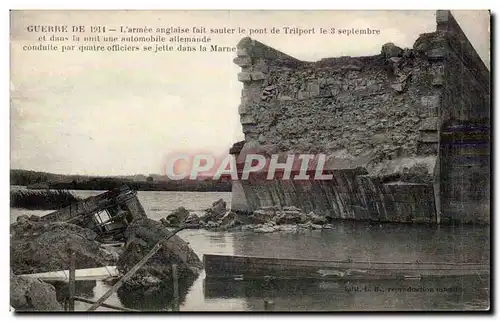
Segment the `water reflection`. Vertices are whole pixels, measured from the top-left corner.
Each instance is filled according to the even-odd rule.
[[[153,288],[150,288],[144,291],[127,291],[122,288],[119,289],[117,293],[122,305],[128,308],[146,311],[159,311],[178,310],[177,306],[184,303],[188,292],[196,279],[197,278],[190,278],[186,277],[179,280],[179,297],[177,301],[173,294],[173,288],[171,283],[165,283]]]
[[[204,293],[206,298],[217,299],[245,298],[247,310],[256,311],[272,310],[277,311],[358,311],[367,310],[371,311],[418,310],[431,310],[476,309],[488,309],[489,286],[487,282],[474,277],[463,278],[428,280],[409,280],[330,282],[309,280],[297,281],[239,281],[227,282],[211,280],[204,280]],[[265,302],[273,302],[271,306],[266,306]]]

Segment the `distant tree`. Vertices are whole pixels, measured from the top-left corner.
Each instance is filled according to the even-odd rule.
[[[146,180],[148,182],[153,182],[154,180],[155,179],[151,176],[148,176]]]

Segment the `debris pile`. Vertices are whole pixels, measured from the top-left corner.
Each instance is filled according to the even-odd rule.
[[[279,231],[290,232],[295,232],[303,230],[320,229],[331,229],[330,218],[318,215],[313,212],[306,214],[301,209],[294,206],[282,207],[284,208],[274,207],[263,207],[253,212],[249,217],[253,222],[242,227],[242,229],[259,233],[267,233]]]
[[[164,242],[161,249],[130,279],[120,289],[121,293],[137,290],[144,295],[153,293],[158,289],[172,293],[172,265],[176,263],[178,271],[178,284],[187,290],[203,268],[203,264],[186,242],[176,235],[165,241],[172,233],[165,228],[162,223],[147,218],[143,209],[134,192],[122,187],[71,205],[68,207],[41,217],[22,215],[10,226],[11,246],[11,305],[17,310],[39,310],[52,311],[63,310],[57,299],[55,286],[37,279],[33,280],[18,275],[65,270],[69,269],[71,253],[75,253],[76,269],[91,268],[116,265],[121,273],[125,274],[151,250],[160,241]],[[183,207],[168,217],[167,224],[178,224],[185,221],[196,222],[198,218]],[[125,242],[124,248],[103,245],[102,241]]]
[[[227,203],[222,199],[213,202],[211,207],[205,210],[205,215],[200,217],[195,213],[191,213],[183,207],[179,207],[166,217],[161,219],[160,222],[167,227],[175,227],[184,226],[192,228],[203,228],[221,230],[228,230],[243,224],[243,219],[234,212],[227,208]]]
[[[123,287],[124,289],[135,290],[139,288],[170,286],[172,283],[172,263],[177,265],[179,279],[195,279],[203,268],[203,264],[199,258],[184,240],[175,235],[162,244],[162,248],[142,267],[138,271],[132,278],[127,281]],[[138,262],[160,241],[173,233],[163,227],[162,223],[146,218],[142,218],[132,222],[124,233],[127,240],[124,251],[119,260],[117,266],[122,273],[126,273]]]
[[[25,216],[19,216],[16,223],[11,224],[11,267],[15,274],[25,274],[64,270],[69,268],[70,252],[76,252],[76,268],[79,269],[106,266],[107,265],[115,265],[116,257],[104,250],[96,240],[97,234],[89,229],[83,228],[73,224],[60,222],[47,223]]]

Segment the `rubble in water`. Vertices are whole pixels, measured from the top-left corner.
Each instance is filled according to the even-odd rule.
[[[222,198],[213,203],[211,207],[205,210],[205,215],[200,217],[196,213],[191,213],[183,207],[181,207],[175,210],[165,218],[160,219],[160,222],[167,227],[178,227],[182,225],[192,228],[204,228],[214,230],[228,230],[239,226],[243,224],[241,221],[241,217],[227,208],[227,204]]]
[[[252,231],[258,233],[285,232],[298,232],[312,230],[332,229],[332,224],[328,224],[328,218],[318,215],[313,212],[306,214],[299,208],[292,206],[281,208],[275,207],[265,207],[257,210],[250,216],[253,220],[253,223],[242,226],[240,230],[247,231]]]
[[[174,211],[165,218],[159,220],[165,227],[177,227],[181,225],[177,223],[171,225],[172,220],[169,217],[184,217],[184,225],[191,227],[202,228],[217,231],[228,231],[235,230],[252,231],[258,233],[267,233],[279,231],[284,232],[294,232],[315,229],[331,229],[330,218],[310,212],[306,214],[302,209],[294,206],[288,206],[283,208],[270,206],[266,207],[262,207],[249,214],[244,214],[235,212],[226,208],[226,203],[221,198],[213,203],[211,208],[205,210],[206,216],[198,217],[195,213],[190,213],[182,207]]]
[[[213,203],[211,208],[205,210],[206,214],[203,216],[202,220],[206,222],[211,221],[216,222],[224,216],[227,211],[226,205],[227,206],[226,202],[222,199],[220,199]]]
[[[188,217],[190,213],[188,210],[183,207],[179,207],[170,214],[165,218],[162,218],[160,221],[166,226],[178,226],[182,223],[185,222]]]

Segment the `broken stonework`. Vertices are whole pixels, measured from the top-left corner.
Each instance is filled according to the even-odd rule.
[[[214,202],[213,202],[211,207],[205,210],[205,214],[202,218],[203,221],[207,222],[212,221],[212,222],[216,222],[219,220],[226,214],[227,210],[227,206],[226,202],[222,199],[220,199]]]
[[[399,57],[403,55],[403,49],[397,46],[393,43],[387,43],[382,46],[381,54],[387,59],[393,58],[395,57]]]
[[[163,225],[168,226],[178,226],[186,221],[189,215],[190,214],[188,210],[183,207],[180,207],[176,209],[170,214],[165,218],[162,218],[160,221]]]

